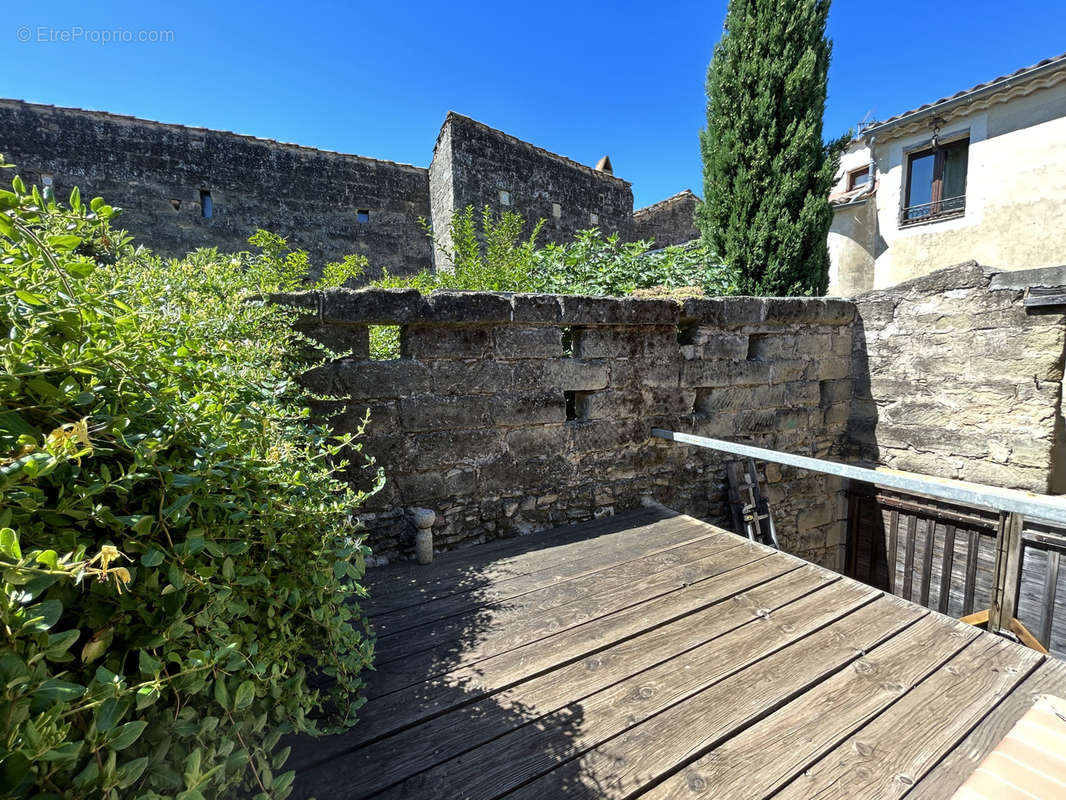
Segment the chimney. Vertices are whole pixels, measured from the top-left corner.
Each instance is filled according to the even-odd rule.
[[[613,168],[609,156],[605,154],[597,163],[595,169],[609,174],[613,175]]]

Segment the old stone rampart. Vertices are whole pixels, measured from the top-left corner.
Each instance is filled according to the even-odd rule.
[[[723,455],[650,437],[656,426],[824,457],[841,457],[849,412],[853,303],[835,299],[713,298],[684,302],[546,295],[438,292],[424,297],[414,290],[330,290],[277,298],[308,310],[302,326],[347,355],[309,372],[304,380],[313,391],[341,399],[328,404],[338,430],[354,431],[368,409],[371,420],[363,444],[389,476],[385,489],[360,510],[374,553],[385,558],[410,555],[413,531],[406,512],[414,506],[435,510],[436,547],[448,548],[615,513],[653,500],[698,517],[728,525]],[[836,565],[842,543],[843,502],[836,478],[769,466],[765,477],[784,549],[820,563]],[[385,361],[368,359],[367,336],[371,325],[400,325],[403,357]]]

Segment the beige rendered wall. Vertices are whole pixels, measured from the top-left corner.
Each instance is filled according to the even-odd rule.
[[[899,219],[906,153],[929,142],[929,129],[888,140],[885,133],[874,143],[878,176],[875,212],[861,204],[837,208],[829,239],[832,264],[830,294],[850,295],[860,291],[883,288],[970,259],[1005,271],[1066,264],[1066,131],[1066,81],[950,120],[940,129],[943,141],[969,134],[970,140],[965,216],[901,229]],[[858,156],[862,146],[854,146],[848,155]]]

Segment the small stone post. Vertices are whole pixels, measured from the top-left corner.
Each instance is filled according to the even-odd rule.
[[[415,543],[416,560],[418,564],[427,565],[433,561],[433,540],[432,527],[435,521],[435,512],[425,508],[411,508],[409,513],[416,528]]]

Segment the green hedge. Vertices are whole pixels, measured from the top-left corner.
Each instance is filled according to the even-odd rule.
[[[288,753],[275,749],[284,732],[336,730],[351,724],[373,647],[357,605],[366,550],[350,520],[362,498],[336,477],[359,443],[334,439],[310,421],[293,377],[306,366],[292,354],[312,351],[305,340],[296,347],[288,313],[259,300],[265,291],[294,289],[307,271],[306,256],[286,251],[284,240],[262,233],[253,238],[260,254],[220,255],[210,249],[168,262],[136,249],[108,223],[116,211],[98,199],[84,206],[75,189],[65,210],[14,180],[12,192],[0,192],[0,570],[2,581],[0,661],[0,794],[74,798],[205,798],[245,793],[278,798],[287,796],[294,773],[281,771]],[[363,265],[352,259],[325,269],[331,282],[340,283]]]

